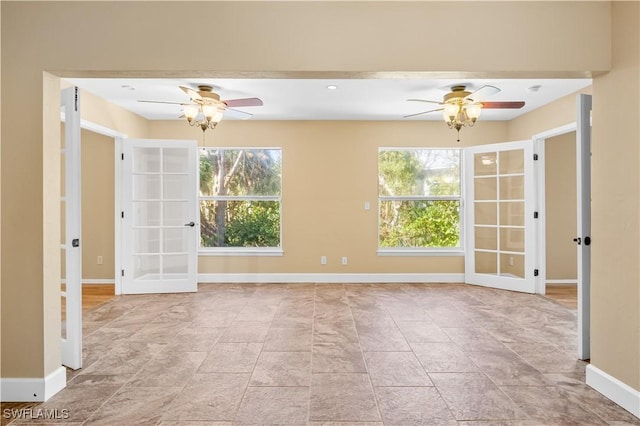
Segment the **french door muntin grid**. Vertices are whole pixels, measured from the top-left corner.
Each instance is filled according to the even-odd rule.
[[[178,235],[171,238],[170,233],[183,234],[188,231],[188,224],[182,223],[186,214],[180,214],[172,216],[167,214],[167,206],[176,205],[182,206],[182,210],[187,207],[189,200],[185,198],[172,198],[168,183],[175,177],[182,177],[172,182],[184,185],[188,185],[189,175],[186,166],[188,159],[184,160],[185,171],[166,171],[168,163],[165,158],[167,151],[182,150],[186,155],[186,149],[157,147],[158,148],[136,147],[134,152],[132,180],[133,188],[134,222],[132,226],[134,242],[133,247],[133,255],[136,262],[134,269],[134,279],[179,279],[187,275],[187,259],[188,255],[187,246],[178,251],[168,243],[172,240],[183,243],[188,239],[183,235]],[[137,157],[142,155],[149,150],[156,150],[159,155],[158,160],[157,171],[139,171],[141,163]],[[153,265],[154,257],[157,262],[156,274],[144,267],[146,259],[149,265]],[[147,211],[140,215],[142,207],[149,209],[152,208],[155,203],[157,218],[152,216],[153,212]],[[179,257],[185,258],[179,263],[167,262],[171,259],[180,260]],[[149,238],[152,230],[157,230],[156,238]],[[144,186],[155,186],[156,194],[151,193],[150,189]],[[146,197],[138,197],[139,194],[149,195]],[[174,269],[171,273],[167,271],[170,267]],[[137,182],[141,188],[136,188]],[[178,188],[178,194],[183,192]],[[184,267],[180,271],[180,264]],[[146,221],[152,223],[140,223]],[[153,177],[159,178],[154,181]],[[150,249],[156,247],[155,251]]]
[[[525,177],[524,162],[524,151],[520,149],[495,152],[495,174],[482,174],[474,173],[474,187],[477,187],[477,180],[486,179],[495,179],[495,197],[491,199],[478,199],[478,193],[474,191],[474,207],[480,204],[495,205],[495,224],[478,223],[477,213],[475,216],[474,231],[475,245],[474,249],[476,253],[484,253],[495,254],[495,275],[524,278],[524,269],[520,275],[503,272],[503,257],[508,256],[512,259],[519,259],[518,265],[524,266],[525,247],[524,242],[525,228],[523,216],[521,226],[512,222],[513,215],[505,215],[507,220],[503,221],[503,206],[512,208],[518,204],[524,214],[524,181]],[[519,152],[522,156],[521,167],[522,171],[515,173],[501,173],[501,157],[507,153],[514,153]],[[512,178],[521,178],[523,183],[519,187],[521,198],[503,198],[503,192],[502,181],[512,180]],[[495,249],[483,248],[478,248],[477,229],[494,229],[495,243]],[[519,247],[522,251],[508,250],[514,246],[507,244],[503,244],[503,231],[514,231],[519,230],[522,235],[522,239],[511,242]],[[507,236],[507,242],[514,232],[508,232]],[[508,190],[513,187],[505,185],[504,189]],[[476,272],[481,273],[478,269],[478,262],[476,262]],[[487,156],[483,154],[475,154],[475,156]],[[509,266],[514,266],[514,263],[509,263]],[[489,271],[483,273],[493,273]]]

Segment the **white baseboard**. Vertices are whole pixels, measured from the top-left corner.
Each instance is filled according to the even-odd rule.
[[[113,279],[82,279],[82,284],[85,285],[108,284],[115,284],[115,280]],[[66,279],[62,279],[60,283],[66,284]]]
[[[115,280],[113,279],[83,279],[82,281],[83,285],[87,285],[104,284],[115,284]]]
[[[44,378],[4,378],[0,379],[0,400],[3,402],[42,402],[46,401],[66,386],[66,368],[61,366]]]
[[[569,285],[574,284],[572,285],[577,285],[577,279],[551,279],[545,281],[546,285]]]
[[[591,387],[620,406],[628,411],[636,417],[640,418],[640,391],[634,389],[612,376],[599,369],[590,363],[586,368],[586,383]]]
[[[464,283],[464,274],[460,273],[446,273],[442,274],[420,273],[393,274],[359,273],[271,273],[264,274],[256,273],[224,273],[220,274],[198,274],[198,282],[201,283]]]

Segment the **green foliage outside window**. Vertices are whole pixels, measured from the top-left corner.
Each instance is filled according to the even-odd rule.
[[[281,157],[279,149],[207,149],[200,153],[200,189],[201,247],[280,247],[280,198],[281,176]]]
[[[380,150],[378,162],[379,190],[380,203],[379,210],[379,247],[384,248],[448,248],[460,246],[460,151],[440,149],[399,149],[395,150]]]

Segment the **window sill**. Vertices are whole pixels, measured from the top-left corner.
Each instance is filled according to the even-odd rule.
[[[262,249],[240,248],[235,249],[231,248],[227,248],[223,249],[200,249],[197,256],[255,256],[274,257],[283,256],[283,250],[278,248],[276,249],[268,248]]]
[[[460,257],[465,255],[464,250],[460,249],[386,249],[377,249],[377,256],[386,257],[384,256],[395,257],[408,257],[419,256],[428,257],[432,256],[436,257],[440,256],[445,257]]]

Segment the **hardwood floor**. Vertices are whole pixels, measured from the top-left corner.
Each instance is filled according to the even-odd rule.
[[[577,285],[548,285],[546,288],[546,297],[554,300],[564,306],[573,309],[577,309]]]
[[[115,286],[112,284],[94,284],[88,285],[84,284],[82,290],[82,305],[83,313],[99,305],[112,299],[115,295]]]

